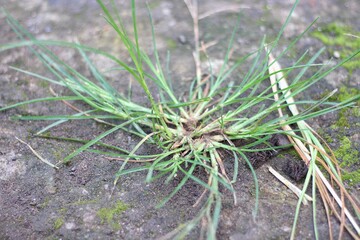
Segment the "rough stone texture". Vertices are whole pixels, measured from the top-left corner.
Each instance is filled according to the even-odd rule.
[[[122,177],[113,191],[113,179],[121,163],[94,154],[83,153],[75,158],[68,166],[60,165],[60,170],[54,170],[36,158],[26,146],[15,139],[17,137],[26,141],[40,154],[52,163],[58,163],[79,145],[71,143],[30,137],[32,133],[48,126],[46,122],[26,121],[13,121],[9,117],[19,114],[44,115],[74,113],[62,103],[41,103],[0,112],[0,239],[149,239],[162,236],[193,216],[197,210],[191,207],[203,190],[191,182],[164,207],[158,210],[154,207],[169,193],[176,183],[165,185],[160,181],[149,184],[144,183],[145,173],[138,173]],[[297,198],[268,172],[267,165],[280,169],[284,162],[294,157],[286,154],[284,158],[274,158],[257,170],[260,188],[260,213],[254,222],[252,215],[254,200],[254,186],[250,171],[245,167],[241,167],[238,181],[234,186],[237,193],[238,205],[233,207],[231,194],[225,195],[218,234],[219,239],[289,239]],[[101,12],[95,1],[41,0],[24,1],[0,0],[1,5],[39,39],[59,39],[69,41],[76,40],[126,57],[124,50],[114,33],[101,16]],[[191,53],[193,44],[191,20],[183,1],[158,1],[149,1],[154,20],[160,54],[165,57],[166,49],[171,48],[172,57],[171,62],[173,78],[181,95],[194,75],[194,66]],[[239,56],[256,49],[264,33],[273,39],[292,6],[292,1],[269,0],[265,1],[200,1],[199,7],[201,12],[237,3],[244,7],[241,11],[241,23],[233,54]],[[32,77],[11,70],[8,66],[16,66],[35,72],[44,73],[44,69],[27,49],[21,48],[0,53],[0,106],[26,100],[50,95],[48,85]],[[338,21],[356,28],[360,28],[360,6],[357,0],[342,1],[330,0],[323,1],[303,0],[298,6],[281,42],[283,49],[289,41],[302,32],[317,16],[321,17],[313,29],[321,23]],[[214,61],[221,61],[236,18],[235,13],[220,13],[200,21],[201,37],[206,42],[214,40],[218,43],[208,50]],[[52,135],[90,139],[105,130],[104,126],[88,121],[79,122],[71,121],[52,131]],[[319,96],[323,91],[332,89],[343,83],[359,87],[358,75],[348,76],[346,70],[340,68],[303,94],[303,98]],[[131,206],[116,220],[122,226],[115,230],[110,224],[102,223],[96,212],[101,208],[110,206],[119,200]],[[306,206],[301,213],[298,229],[298,239],[313,239],[311,207]],[[143,46],[151,52],[150,31],[145,4],[139,4],[139,30]],[[120,131],[106,138],[107,142],[129,149],[139,140]],[[296,46],[295,56],[300,56],[304,50],[309,49],[310,53],[315,53],[323,44],[307,35]],[[72,50],[54,48],[55,52],[72,66],[86,72],[79,57]],[[15,41],[16,36],[0,14],[0,43]],[[322,239],[328,239],[327,222],[319,200],[318,227]],[[316,119],[310,123],[317,128],[330,126],[337,118],[336,113]],[[131,12],[128,1],[120,1],[121,14],[128,23]],[[108,77],[116,77],[121,80],[117,83],[120,91],[127,88],[127,79],[118,74],[109,73]],[[101,69],[111,68],[114,64],[103,58],[93,58]],[[294,56],[288,55],[282,62],[285,66],[294,62]],[[134,96],[138,96],[140,102],[145,100],[141,91],[135,90]],[[67,91],[53,85],[54,90],[61,94]],[[154,152],[155,148],[142,149],[143,154]],[[197,239],[198,229],[188,238]],[[330,56],[324,55],[319,61],[327,61]],[[357,128],[345,130],[351,135]],[[338,223],[333,219],[335,231]]]

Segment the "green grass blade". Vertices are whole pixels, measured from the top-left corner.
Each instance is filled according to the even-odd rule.
[[[10,105],[0,108],[0,111],[9,110],[7,109],[15,108],[21,106],[30,104],[40,102],[57,101],[65,100],[66,101],[76,100],[80,100],[80,98],[75,96],[63,96],[61,97],[50,97],[34,99],[17,103],[15,104]]]
[[[110,134],[133,122],[138,120],[142,118],[140,116],[139,118],[131,119],[110,129],[99,135],[81,147],[76,150],[72,153],[66,157],[64,158],[63,162],[66,163],[68,162],[74,157],[86,149],[95,144],[100,140]]]

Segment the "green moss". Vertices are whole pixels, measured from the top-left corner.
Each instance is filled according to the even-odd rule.
[[[39,204],[38,207],[42,209],[43,208],[47,207],[50,201],[51,200],[47,197],[46,197],[43,203]]]
[[[341,167],[348,166],[350,166],[358,162],[359,156],[359,152],[352,147],[352,145],[351,140],[347,137],[343,137],[340,143],[340,147],[334,152],[337,158],[342,160],[340,164]]]
[[[101,224],[103,224],[106,222],[110,225],[115,229],[119,229],[121,228],[120,224],[116,221],[113,219],[119,217],[121,213],[128,209],[129,206],[121,201],[117,201],[115,205],[109,208],[102,208],[97,211],[97,215],[101,218]]]
[[[352,172],[350,172],[346,173],[342,175],[343,180],[347,180],[348,181],[350,185],[355,185],[359,183],[360,183],[360,169]]]
[[[341,86],[338,93],[333,96],[329,99],[330,101],[343,102],[350,99],[355,97],[359,97],[355,104],[355,107],[351,109],[351,111],[348,110],[350,109],[344,109],[340,110],[339,114],[339,118],[337,122],[331,126],[333,129],[340,128],[349,128],[350,124],[347,118],[351,115],[358,117],[360,116],[360,112],[359,108],[360,104],[360,90],[355,88],[348,88],[344,86]]]
[[[360,117],[360,107],[354,107],[352,110],[352,112],[353,116],[358,117]]]
[[[286,153],[293,157],[298,158],[299,156],[298,152],[293,148],[291,148],[285,151],[285,153]]]
[[[324,44],[329,45],[338,45],[343,46],[354,47],[358,45],[357,43],[352,42],[348,42],[345,34],[348,34],[354,31],[350,28],[351,27],[340,25],[342,24],[336,23],[331,23],[327,25],[322,27],[319,31],[314,32],[311,34],[321,40]]]
[[[350,99],[351,98],[355,97],[360,95],[360,90],[356,88],[348,88],[345,86],[341,86],[339,90],[338,94],[336,94],[331,98],[329,99],[334,100],[340,102],[342,102]],[[359,98],[356,102],[357,105],[360,106],[360,100]]]
[[[360,33],[354,30],[350,27],[346,26],[336,23],[332,23],[322,27],[321,30],[313,32],[312,36],[320,40],[326,45],[330,47],[329,50],[332,54],[337,50],[340,54],[340,58],[344,59],[345,58],[360,48],[360,38],[354,37],[352,36],[359,36]],[[360,68],[360,54],[354,57],[351,61],[346,62],[343,66],[351,73],[354,69]]]
[[[159,6],[161,2],[162,1],[150,1],[148,4],[148,6],[150,9],[151,10]]]
[[[334,152],[335,156],[341,161],[340,165],[343,169],[343,167],[350,167],[354,168],[354,165],[358,163],[358,160],[360,156],[359,152],[353,148],[351,140],[347,137],[343,137],[340,143],[340,147],[335,151]],[[342,175],[342,179],[348,181],[350,185],[354,185],[360,183],[360,170],[350,172],[346,172]]]
[[[64,156],[63,151],[65,149],[61,148],[58,149],[54,148],[53,148],[52,150],[52,154],[57,161],[60,162],[62,161],[64,157],[63,154]]]
[[[47,81],[40,81],[39,84],[40,87],[44,88],[48,88],[49,86],[49,82]]]
[[[332,129],[341,128],[349,128],[350,126],[348,119],[347,113],[345,109],[341,109],[339,113],[339,117],[335,124],[334,123],[331,127]]]
[[[54,222],[53,227],[56,231],[57,230],[61,228],[61,227],[64,223],[64,219],[62,218],[57,218]]]
[[[170,38],[169,38],[167,39],[166,40],[166,44],[168,49],[171,50],[176,49],[177,45],[176,41]]]
[[[332,136],[327,133],[322,129],[318,129],[317,132],[326,142],[327,143],[332,143],[334,141],[332,137]]]
[[[57,211],[61,214],[65,214],[68,210],[67,208],[62,208]]]

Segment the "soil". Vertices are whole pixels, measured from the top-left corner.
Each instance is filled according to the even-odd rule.
[[[198,209],[192,207],[202,192],[202,188],[194,183],[189,183],[162,208],[155,208],[160,201],[171,192],[176,182],[164,186],[163,181],[144,183],[146,173],[135,173],[121,177],[117,186],[113,189],[113,181],[121,163],[87,151],[76,157],[67,165],[62,165],[56,170],[41,162],[26,145],[18,141],[17,137],[27,142],[43,157],[53,163],[59,163],[80,144],[33,137],[33,133],[47,126],[49,122],[37,121],[13,121],[10,116],[23,115],[50,115],[73,114],[72,110],[62,103],[44,102],[0,112],[0,239],[153,239],[164,235],[195,215]],[[269,164],[280,171],[286,162],[300,160],[289,151],[272,158],[256,170],[259,180],[260,192],[259,215],[254,219],[252,215],[255,200],[253,179],[250,170],[243,165],[239,168],[239,180],[234,186],[237,193],[238,205],[234,207],[231,194],[224,194],[223,206],[218,233],[219,239],[289,239],[297,201],[296,196],[268,172]],[[38,0],[24,1],[0,0],[1,5],[28,30],[38,38],[80,42],[127,58],[123,47],[101,15],[101,10],[95,0],[70,1],[66,0]],[[192,32],[192,22],[184,3],[180,1],[153,0],[148,2],[154,19],[158,47],[161,57],[165,58],[167,50],[171,50],[171,74],[179,96],[184,95],[195,72],[191,51],[193,47]],[[208,0],[199,2],[200,13],[226,6],[242,6],[239,33],[236,39],[233,56],[242,56],[257,48],[264,34],[274,39],[292,6],[289,1],[269,0],[220,1]],[[50,76],[27,48],[19,48],[0,53],[0,107],[22,101],[51,95],[48,84],[31,76],[12,70],[10,65]],[[311,29],[336,21],[360,31],[360,5],[357,0],[329,0],[323,1],[303,0],[296,9],[280,43],[282,49],[305,29],[319,15],[319,20]],[[215,40],[217,44],[207,50],[214,62],[221,62],[238,13],[226,12],[213,15],[200,21],[201,39],[206,42]],[[318,99],[324,93],[342,85],[360,88],[359,69],[350,75],[345,69],[340,68],[300,96],[306,99],[313,98]],[[311,120],[310,125],[316,129],[320,129],[334,140],[331,146],[337,148],[342,135],[346,135],[359,147],[359,126],[354,124],[337,132],[329,127],[338,119],[337,112]],[[88,121],[70,121],[52,130],[50,135],[91,139],[107,129],[104,125]],[[282,66],[290,66],[307,48],[312,55],[322,47],[322,43],[306,34],[296,45],[294,50],[281,60]],[[140,3],[137,10],[141,45],[151,53],[151,34],[146,6]],[[304,206],[301,211],[297,239],[313,239],[314,235],[311,206]],[[122,132],[116,132],[104,140],[109,143],[131,150],[140,139]],[[71,50],[53,46],[54,51],[72,66],[88,74],[81,59]],[[0,13],[0,44],[16,41],[16,35]],[[327,220],[319,197],[317,214],[319,234],[323,240],[329,238]],[[120,73],[108,73],[120,91],[126,92],[129,80]],[[119,1],[120,14],[125,18],[125,24],[130,22],[130,1]],[[115,65],[102,58],[91,56],[102,71]],[[140,88],[135,88],[133,95],[138,102],[147,102]],[[140,150],[140,154],[149,154],[157,151],[156,147],[148,146]],[[51,85],[58,94],[67,94],[65,89]],[[359,197],[357,186],[349,186],[349,191]],[[104,220],[101,216],[107,209],[114,214]],[[197,228],[187,239],[197,239],[199,230]],[[334,233],[338,232],[338,222],[332,218]],[[332,56],[325,53],[319,61],[328,61]],[[355,123],[360,121],[359,117],[348,120]]]

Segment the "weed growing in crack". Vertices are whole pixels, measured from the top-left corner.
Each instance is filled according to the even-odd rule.
[[[325,165],[331,179],[340,185],[342,197],[346,191],[343,187],[337,165],[331,161],[333,157],[326,153],[309,126],[303,121],[352,105],[359,96],[313,111],[318,106],[327,100],[298,102],[292,99],[323,78],[339,66],[359,53],[358,51],[336,66],[328,69],[321,68],[309,77],[304,75],[307,69],[320,66],[314,63],[323,50],[319,51],[306,62],[306,53],[299,58],[293,66],[282,69],[277,65],[277,59],[284,55],[305,33],[310,27],[293,41],[276,59],[272,58],[272,54],[295,8],[295,4],[273,44],[267,44],[264,37],[257,50],[236,61],[229,61],[236,34],[237,25],[231,36],[222,67],[216,75],[203,76],[200,66],[200,51],[197,8],[197,1],[184,0],[194,21],[196,76],[190,86],[187,100],[180,99],[175,95],[164,69],[157,51],[153,24],[151,14],[149,15],[153,44],[153,57],[145,53],[139,45],[135,1],[132,0],[132,35],[130,36],[119,15],[114,2],[110,1],[111,7],[98,0],[104,14],[105,19],[116,32],[131,59],[130,65],[110,53],[76,43],[71,43],[36,39],[14,19],[7,13],[7,21],[22,41],[0,46],[1,51],[26,45],[54,77],[50,78],[35,73],[13,67],[13,69],[67,88],[73,92],[73,96],[57,96],[38,99],[20,103],[0,109],[4,110],[26,104],[43,101],[63,101],[78,112],[70,116],[20,116],[21,120],[58,120],[38,133],[38,135],[69,120],[93,119],[110,127],[91,141],[74,140],[85,144],[64,158],[65,164],[83,151],[91,151],[115,157],[123,162],[116,175],[115,186],[121,176],[141,171],[147,171],[146,181],[150,182],[163,177],[166,183],[170,181],[176,176],[181,176],[181,180],[171,193],[158,205],[163,207],[190,179],[205,188],[195,205],[201,206],[196,217],[164,236],[164,238],[183,237],[202,222],[202,235],[210,239],[215,239],[221,212],[222,200],[222,187],[233,193],[235,205],[237,200],[233,185],[238,179],[239,162],[244,161],[252,173],[254,181],[256,202],[254,208],[254,217],[258,209],[259,188],[252,157],[262,152],[261,156],[270,157],[272,151],[283,148],[283,144],[272,144],[270,140],[274,134],[287,135],[309,169],[305,183],[307,187],[311,178],[320,178],[315,164]],[[88,53],[97,54],[111,60],[138,82],[148,99],[150,106],[146,106],[133,102],[131,98],[120,93],[111,85],[88,57]],[[47,46],[60,46],[76,49],[92,73],[92,81],[63,61],[50,50]],[[130,151],[101,143],[102,139],[119,130],[125,131],[140,137],[139,143]],[[161,153],[147,156],[137,154],[137,150],[145,143],[154,144],[163,151]],[[243,64],[250,64],[249,70],[238,80],[232,82],[231,74]],[[75,108],[69,101],[82,101],[92,109],[85,111]],[[348,231],[356,236],[349,225],[344,223],[345,205],[341,205],[340,219]],[[304,103],[315,106],[302,112],[295,111],[296,106]],[[149,82],[156,85],[160,98],[156,98],[149,89]],[[285,77],[291,74],[296,75],[291,83],[284,85]],[[146,163],[139,167],[131,168],[125,167],[131,162]],[[349,194],[345,193],[356,212],[359,208]],[[96,150],[91,147],[97,145],[108,148],[108,152]],[[205,177],[195,174],[197,168],[204,169]],[[355,232],[359,233],[356,223],[351,222]],[[293,130],[288,126],[298,124],[299,129]],[[300,204],[304,197],[305,187],[300,197]],[[313,189],[317,187],[318,182],[313,180]],[[289,114],[281,113],[286,109],[291,109]],[[317,152],[326,160],[318,159]],[[329,194],[322,197],[330,199]],[[233,156],[224,158],[225,154]]]

